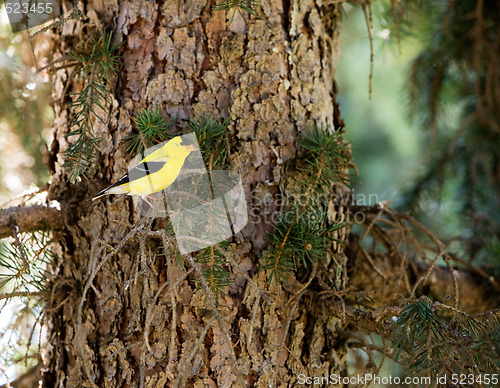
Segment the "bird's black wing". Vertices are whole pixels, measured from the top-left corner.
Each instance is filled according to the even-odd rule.
[[[146,162],[143,162],[139,164],[122,177],[116,182],[95,195],[94,198],[104,194],[110,189],[133,181],[154,173],[159,171],[165,165],[166,161],[150,161]]]
[[[162,168],[163,168],[166,162],[164,161],[150,161],[141,163],[135,167],[126,174],[118,181],[108,188],[119,186],[136,180],[157,172]]]

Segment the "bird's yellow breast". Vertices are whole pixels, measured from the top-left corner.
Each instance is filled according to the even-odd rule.
[[[171,185],[175,180],[180,172],[181,166],[173,166],[166,163],[164,167],[156,173],[151,175],[147,175],[138,179],[129,182],[130,190],[131,194],[140,195],[146,195],[158,192],[165,189]]]

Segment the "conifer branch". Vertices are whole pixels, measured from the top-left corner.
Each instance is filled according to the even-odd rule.
[[[400,279],[415,279],[405,295],[410,296],[412,289],[417,296],[421,293],[424,286],[428,295],[438,300],[443,300],[448,295],[454,295],[458,293],[457,287],[461,290],[459,303],[462,309],[469,312],[482,312],[496,307],[500,300],[497,292],[499,283],[492,274],[487,274],[485,270],[468,265],[456,255],[444,251],[445,246],[429,231],[407,214],[401,214],[379,204],[374,206],[351,206],[349,210],[350,214],[363,214],[364,221],[357,225],[367,228],[361,236],[351,235],[346,252],[348,259],[348,271],[354,267],[357,271],[351,271],[350,282],[356,288],[368,291],[381,287],[396,291],[389,293],[383,293],[369,306],[374,307],[392,303],[395,297],[404,291]],[[362,242],[368,235],[375,241],[371,250],[362,246]],[[431,243],[426,243],[422,237],[416,238],[412,227],[426,235]],[[436,258],[443,258],[452,263],[444,265],[436,263]],[[404,242],[406,251],[402,251],[400,245]],[[383,251],[378,251],[377,245],[383,246]],[[414,284],[420,284],[417,289]],[[373,271],[374,267],[379,269]]]
[[[133,119],[137,132],[121,140],[126,143],[127,151],[132,154],[142,154],[144,150],[165,140],[166,135],[166,130],[175,122],[175,118],[165,121],[158,108],[154,108],[150,109],[141,109]]]
[[[288,274],[297,268],[297,262],[301,261],[305,268],[308,263],[313,263],[326,255],[328,245],[328,241],[335,240],[332,236],[334,232],[346,226],[346,223],[329,223],[324,210],[327,205],[321,195],[329,192],[332,185],[336,183],[346,183],[348,179],[344,176],[344,171],[348,165],[349,154],[347,145],[337,133],[330,133],[329,128],[311,126],[302,132],[299,144],[305,151],[299,163],[298,171],[304,174],[311,174],[301,189],[305,191],[305,200],[301,205],[294,204],[283,212],[279,221],[274,227],[274,231],[268,234],[267,238],[274,246],[265,252],[264,263],[261,268],[271,272],[267,282],[276,281],[285,281]]]
[[[111,84],[121,63],[117,51],[122,43],[112,44],[112,33],[103,32],[100,39],[92,41],[79,52],[75,51],[71,53],[74,60],[78,62],[78,70],[84,85],[81,91],[72,95],[77,98],[67,106],[72,111],[72,115],[68,122],[68,126],[71,130],[65,137],[76,136],[76,140],[64,151],[66,161],[64,165],[69,171],[69,181],[74,182],[82,176],[88,175],[99,152],[99,145],[100,139],[95,136],[93,130],[93,118],[105,124],[105,120],[102,116],[111,102]]]
[[[434,377],[438,373],[497,373],[500,362],[500,356],[497,348],[500,340],[500,326],[498,322],[498,314],[492,313],[490,319],[476,318],[456,309],[452,309],[459,317],[448,323],[440,316],[451,307],[431,301],[426,297],[421,297],[420,299],[405,306],[396,321],[393,348],[397,350],[395,356],[396,362],[402,355],[403,349],[408,352],[405,363],[409,365],[409,375]]]
[[[204,162],[208,169],[226,169],[230,168],[229,159],[228,129],[231,119],[227,117],[226,121],[221,118],[216,118],[202,114],[189,120],[189,128],[194,131],[197,137]]]
[[[52,241],[48,233],[41,232],[17,234],[18,228],[13,228],[15,240],[14,245],[5,243],[0,251],[0,266],[4,269],[0,275],[0,287],[6,287],[14,294],[20,292],[42,292],[46,291],[52,277],[51,275],[50,268],[55,263],[56,255],[49,249]]]

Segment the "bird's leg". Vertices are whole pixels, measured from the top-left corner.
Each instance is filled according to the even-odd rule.
[[[151,208],[152,208],[154,212],[156,212],[156,208],[153,204],[153,203],[148,200],[148,198],[153,200],[157,200],[155,198],[151,197],[150,197],[145,193],[141,195],[141,199],[147,203],[150,207]]]
[[[155,205],[151,202],[149,201],[151,200],[156,203],[160,198],[155,197],[151,195],[143,194],[141,197],[153,210],[154,213],[161,213],[165,211],[159,211]]]

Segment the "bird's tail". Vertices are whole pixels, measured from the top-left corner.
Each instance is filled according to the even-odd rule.
[[[93,201],[104,196],[110,194],[108,193],[107,193],[106,189],[102,191],[97,194],[93,197],[92,196],[92,201]]]
[[[92,201],[93,201],[103,196],[111,194],[126,194],[130,192],[130,188],[129,188],[127,183],[127,185],[111,186],[104,189],[95,195],[92,199]]]

